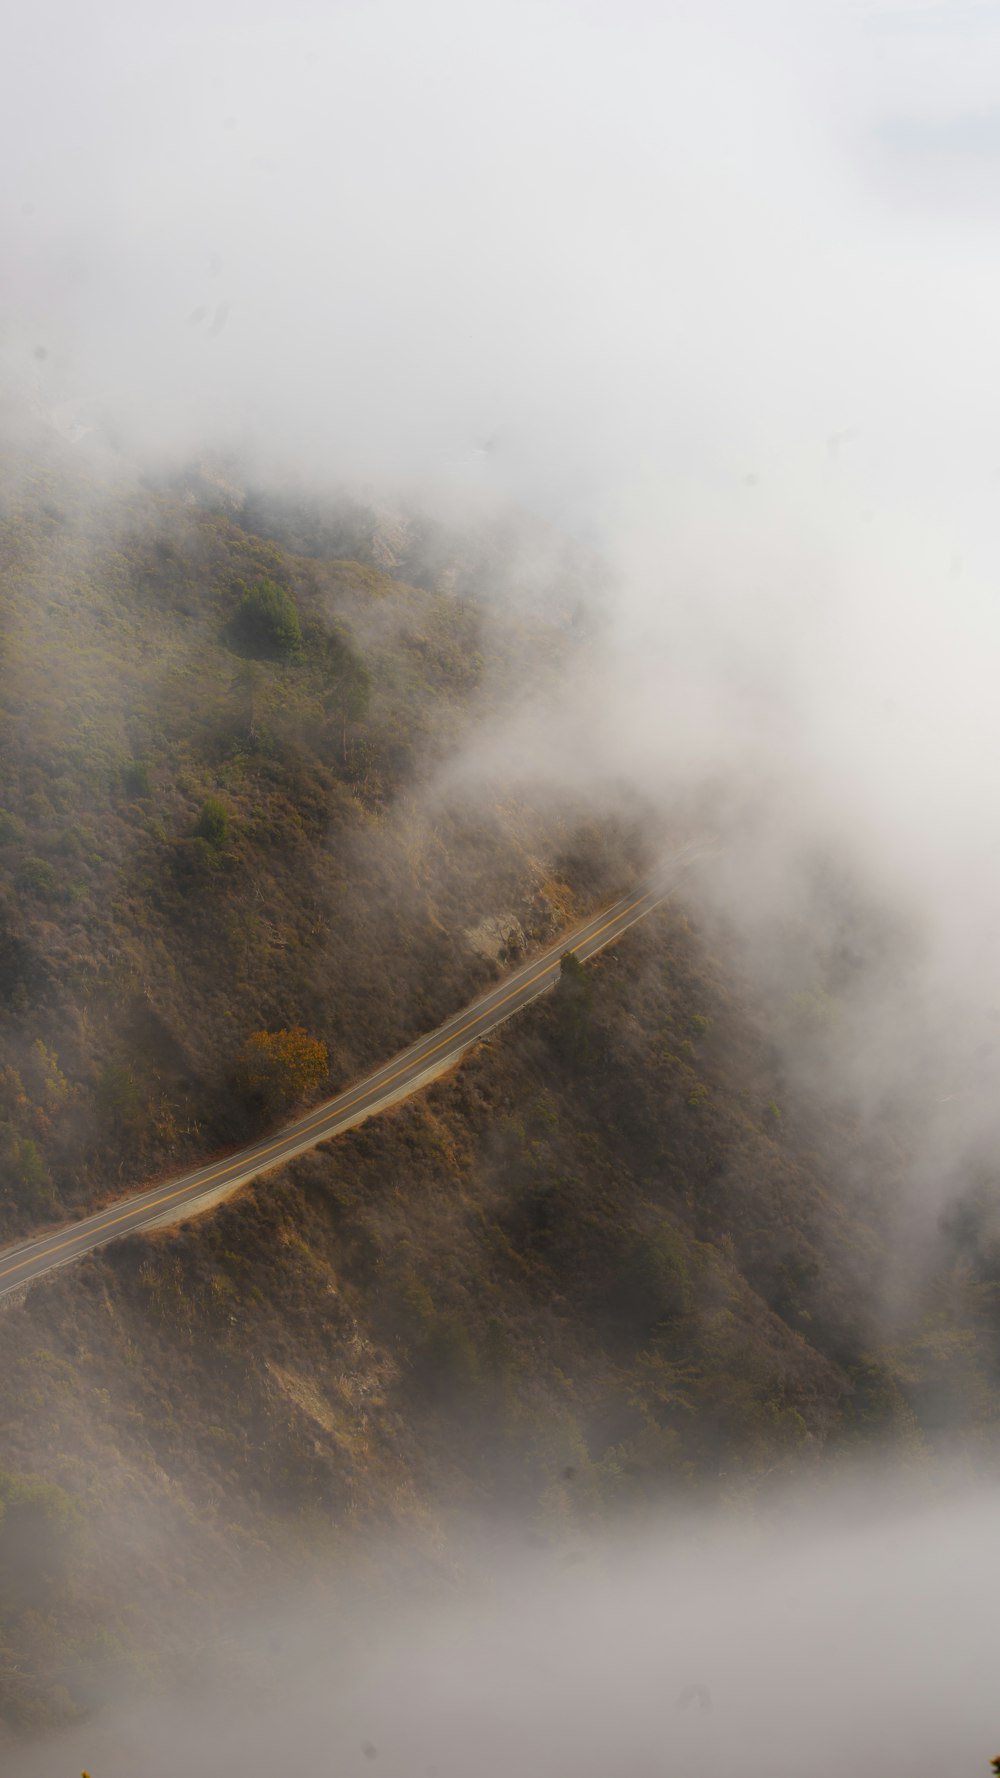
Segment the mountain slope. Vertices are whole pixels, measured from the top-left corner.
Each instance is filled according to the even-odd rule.
[[[938,1280],[887,1351],[873,1311],[887,1250],[877,1227],[837,1194],[839,1126],[810,1124],[804,1153],[792,1107],[774,1128],[775,1058],[732,973],[712,958],[679,909],[666,909],[593,966],[583,1003],[563,991],[527,1011],[427,1094],[302,1159],[178,1232],[129,1240],[39,1287],[0,1318],[0,1401],[8,1479],[0,1665],[4,1714],[12,1726],[89,1707],[116,1678],[141,1687],[188,1671],[223,1627],[231,1641],[240,1611],[330,1561],[334,1576],[378,1527],[388,1559],[440,1563],[455,1514],[510,1518],[555,1541],[663,1499],[752,1500],[762,1481],[888,1439],[919,1464],[942,1432],[933,1403],[947,1389],[970,1451],[995,1437],[996,1344],[959,1269]]]

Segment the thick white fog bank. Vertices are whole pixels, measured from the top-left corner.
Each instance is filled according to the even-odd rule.
[[[957,156],[939,127],[996,103],[987,71],[997,26],[923,9],[776,3],[605,7],[588,0],[348,5],[198,5],[78,8],[52,0],[22,17],[3,73],[4,231],[9,275],[3,358],[8,378],[40,406],[76,399],[152,450],[247,442],[308,472],[369,467],[434,474],[491,440],[489,477],[502,488],[621,531],[623,498],[668,517],[735,483],[796,469],[799,495],[821,491],[809,458],[877,461],[906,501],[921,468],[947,501],[998,469],[996,433],[982,400],[1000,260],[987,212],[955,220],[936,200],[929,170],[955,163],[972,191],[990,142]]]
[[[238,1691],[206,1660],[198,1693],[142,1713],[115,1713],[40,1748],[8,1754],[9,1778],[41,1778],[86,1765],[96,1778],[262,1778],[271,1774],[381,1774],[383,1778],[605,1778],[727,1778],[736,1771],[754,1778],[952,1778],[985,1773],[1000,1744],[995,1608],[1000,1572],[1000,1501],[995,1493],[948,1492],[935,1506],[882,1502],[863,1513],[848,1501],[773,1514],[768,1528],[708,1526],[695,1520],[558,1556],[508,1557],[488,1581],[447,1607],[405,1595],[356,1612],[344,1595],[307,1613],[243,1630],[248,1665]]]
[[[997,8],[873,4],[602,6],[593,0],[347,5],[121,7],[55,2],[23,14],[2,76],[7,307],[0,348],[5,393],[84,451],[98,435],[158,459],[223,448],[318,489],[341,477],[445,486],[521,503],[597,543],[615,569],[605,676],[529,746],[547,770],[653,785],[714,770],[776,785],[792,845],[819,828],[857,850],[941,932],[940,970],[978,974],[995,948],[1000,846],[996,795],[1000,441],[989,394],[1000,272],[992,193],[1000,153]]]
[[[684,798],[723,826],[727,852],[711,890],[759,948],[777,956],[782,921],[814,920],[817,859],[861,880],[912,936],[912,979],[897,1005],[876,971],[845,1050],[875,1104],[960,1037],[975,1051],[1000,1006],[1000,701],[995,694],[1000,651],[1000,438],[990,386],[999,298],[1000,7],[817,1],[606,6],[595,0],[289,4],[76,7],[54,0],[21,16],[0,80],[8,302],[0,340],[3,392],[82,458],[111,442],[128,460],[164,463],[224,450],[265,482],[447,490],[451,509],[521,506],[600,553],[608,565],[595,622],[600,644],[562,687],[471,742],[460,772],[474,782],[521,775],[589,796],[597,813],[638,794],[653,808]],[[961,1056],[922,1096],[952,1105],[934,1151],[946,1159],[991,1138],[992,1101]]]

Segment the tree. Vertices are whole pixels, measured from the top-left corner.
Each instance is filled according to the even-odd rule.
[[[142,1109],[142,1099],[131,1067],[125,1064],[109,1063],[103,1068],[96,1084],[94,1096],[97,1110],[103,1124],[112,1132],[118,1134],[129,1131],[138,1123]]]
[[[561,957],[560,974],[553,997],[557,1042],[567,1057],[578,1062],[585,1058],[589,1045],[589,1019],[592,997],[592,983],[575,952],[569,951]]]
[[[23,860],[17,873],[16,884],[22,895],[43,900],[52,900],[58,898],[60,885],[58,872],[48,860],[31,854]]]
[[[322,662],[325,680],[324,705],[340,728],[342,758],[346,764],[349,726],[363,721],[368,712],[372,687],[371,673],[364,661],[355,653],[346,637],[338,629],[324,635],[322,647]]]
[[[287,660],[299,658],[302,652],[302,635],[298,610],[290,594],[275,582],[264,579],[245,589],[229,626],[229,640],[238,652],[260,659]]]
[[[220,847],[225,844],[229,833],[229,813],[225,806],[219,799],[210,797],[204,803],[195,822],[194,829],[195,836],[204,840],[214,847]]]
[[[72,1580],[85,1532],[85,1516],[78,1502],[58,1486],[40,1478],[0,1469],[0,1597],[4,1614],[29,1609],[39,1610]]]
[[[238,1059],[236,1073],[239,1089],[250,1102],[269,1112],[276,1112],[300,1100],[317,1088],[326,1077],[329,1061],[327,1047],[322,1041],[311,1036],[300,1026],[275,1032],[257,1031],[247,1039]]]
[[[126,795],[131,799],[148,799],[152,793],[149,769],[148,764],[143,760],[137,758],[122,765],[120,769],[121,784]]]
[[[261,668],[251,659],[247,659],[234,676],[231,687],[239,697],[245,728],[246,743],[252,752],[256,752],[260,739],[257,717],[261,685]]]
[[[13,1187],[13,1199],[18,1208],[37,1213],[52,1206],[53,1194],[49,1173],[35,1141],[22,1135],[9,1122],[1,1122],[0,1127],[0,1160],[6,1197],[11,1196],[9,1188]]]

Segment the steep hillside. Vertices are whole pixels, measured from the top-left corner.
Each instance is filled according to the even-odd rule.
[[[0,1237],[249,1135],[262,1108],[236,1089],[241,1051],[251,1033],[302,1027],[327,1050],[330,1065],[312,1090],[337,1087],[451,1011],[490,979],[506,941],[522,945],[557,930],[572,906],[574,864],[585,901],[630,874],[630,847],[587,843],[578,819],[523,807],[508,784],[473,797],[432,791],[434,774],[459,755],[470,724],[524,692],[568,653],[563,631],[390,579],[369,564],[300,558],[249,530],[230,512],[124,480],[119,466],[103,464],[103,477],[50,455],[5,463],[0,731]]]
[[[241,1612],[310,1576],[410,1559],[451,1584],[454,1523],[472,1514],[568,1547],[605,1519],[679,1499],[752,1504],[765,1480],[889,1443],[919,1468],[947,1436],[971,1464],[995,1451],[1000,1370],[1000,1249],[995,1182],[984,1174],[949,1221],[942,1247],[887,1321],[879,1308],[899,1223],[888,1220],[909,1161],[906,1119],[862,1122],[787,1063],[791,1045],[822,1044],[816,1016],[890,948],[846,897],[829,963],[802,966],[807,999],[764,997],[744,979],[737,949],[698,907],[662,909],[586,971],[568,958],[558,986],[425,1094],[263,1180],[190,1226],[115,1246],[4,1305],[0,1318],[0,1722],[6,1735],[88,1711],[121,1682],[134,1694],[192,1671],[208,1647],[239,1648]],[[550,683],[587,645],[559,565],[545,622],[499,594],[498,537],[479,544],[409,523],[392,542],[378,516],[352,506],[317,516],[195,476],[168,489],[127,479],[115,463],[39,452],[6,463],[0,702],[0,1239],[12,1236],[240,1139],[354,1075],[459,1006],[511,959],[634,880],[666,826],[526,798],[502,774],[460,793],[462,752],[483,719]],[[308,1065],[253,1085],[267,1036],[302,1028]]]
[[[585,1537],[589,1526],[665,1499],[752,1500],[763,1481],[886,1441],[919,1466],[947,1432],[972,1456],[995,1446],[999,1324],[982,1293],[1000,1289],[999,1251],[980,1250],[978,1278],[960,1254],[936,1276],[888,1348],[874,1309],[887,1253],[880,1230],[838,1186],[862,1141],[857,1130],[777,1102],[778,1060],[734,977],[675,907],[653,917],[580,978],[573,974],[428,1093],[259,1183],[216,1212],[174,1232],[129,1240],[51,1280],[0,1316],[0,1415],[6,1471],[0,1479],[0,1708],[10,1729],[88,1709],[123,1677],[132,1692],[190,1672],[217,1641],[238,1648],[240,1607],[367,1548],[366,1532],[393,1533],[446,1584],[447,1527],[457,1513],[516,1520],[547,1541]]]

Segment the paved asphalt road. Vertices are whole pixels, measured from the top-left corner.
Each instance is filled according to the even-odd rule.
[[[0,1251],[0,1297],[20,1289],[45,1274],[125,1234],[178,1222],[203,1210],[258,1175],[313,1147],[400,1099],[452,1065],[466,1049],[551,986],[558,977],[561,957],[570,949],[583,961],[620,936],[667,897],[684,868],[695,860],[687,847],[641,892],[637,890],[567,934],[551,949],[517,970],[468,1007],[370,1075],[271,1136],[235,1154],[115,1202],[92,1215],[23,1244]]]

